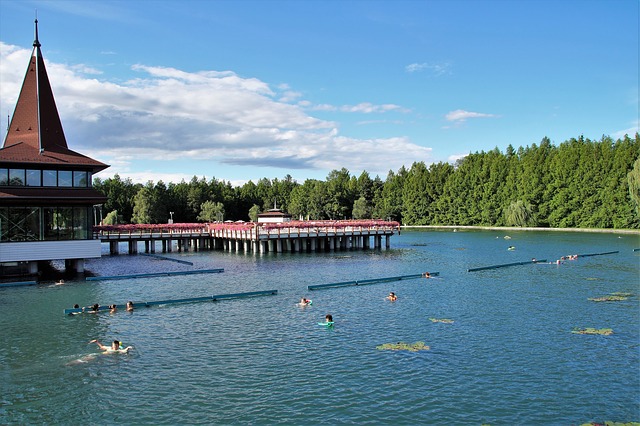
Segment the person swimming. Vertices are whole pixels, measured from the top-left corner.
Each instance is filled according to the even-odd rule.
[[[299,304],[301,306],[308,306],[312,304],[312,301],[310,299],[302,298],[301,297]]]
[[[390,292],[390,293],[387,297],[387,299],[391,301],[395,301],[397,300],[397,296],[394,292]]]
[[[129,312],[134,310],[134,306],[132,301],[128,301],[126,304],[126,311],[130,311]]]
[[[129,350],[133,348],[131,347],[133,346],[123,347],[121,342],[115,339],[110,346],[106,346],[100,343],[96,338],[88,342],[89,344],[96,343],[101,350],[106,354],[111,353],[128,353]]]

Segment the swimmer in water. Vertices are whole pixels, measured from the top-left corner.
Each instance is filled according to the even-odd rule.
[[[124,349],[120,341],[116,340],[113,341],[110,347],[102,344],[96,339],[92,339],[89,343],[96,343],[98,346],[105,354],[110,353],[127,353],[133,346],[129,346]]]
[[[325,317],[325,324],[329,326],[332,326],[334,322],[331,314],[327,314]]]
[[[426,278],[428,278],[426,279],[431,278],[431,274],[428,272],[424,272],[422,275],[422,277]]]
[[[110,310],[110,313],[115,313],[117,310],[117,305],[115,304],[109,306]]]
[[[387,297],[387,299],[391,301],[395,301],[397,300],[397,296],[394,292],[390,292],[390,293]]]
[[[132,301],[128,301],[126,304],[126,311],[130,311],[129,312],[134,310],[134,306]]]
[[[299,303],[300,306],[308,306],[312,304],[312,301],[310,299],[302,298],[301,299]]]

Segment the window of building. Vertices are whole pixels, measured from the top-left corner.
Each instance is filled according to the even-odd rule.
[[[56,222],[56,207],[46,207],[42,209],[43,213],[43,240],[58,240],[58,228]]]
[[[24,186],[25,184],[25,170],[23,169],[9,169],[9,184],[15,186]]]
[[[73,186],[76,187],[88,187],[87,182],[88,182],[87,178],[87,174],[89,174],[85,171],[73,171]]]
[[[6,207],[0,207],[0,241],[8,241],[8,230],[9,218],[8,213],[9,215],[9,209]]]
[[[0,168],[0,186],[25,186],[60,187],[67,187],[86,188],[92,186],[92,173],[87,171],[50,170],[20,169],[16,169]]]
[[[92,207],[0,207],[0,242],[38,241],[43,240],[49,241],[62,240],[78,240],[91,239],[93,236],[91,232],[92,217],[90,213]]]
[[[29,186],[41,186],[41,171],[39,170],[26,170],[26,185]]]
[[[58,171],[58,186],[61,187],[70,187],[74,184],[73,183],[72,171],[69,171],[62,170]]]
[[[73,225],[74,233],[73,238],[77,240],[80,239],[89,239],[88,233],[89,227],[88,220],[87,207],[73,207]]]
[[[57,171],[55,170],[43,170],[42,175],[42,185],[44,186],[53,187],[57,186]]]

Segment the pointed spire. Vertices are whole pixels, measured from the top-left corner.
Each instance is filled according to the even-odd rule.
[[[40,48],[41,46],[38,36],[38,21],[36,17],[35,22],[35,39],[33,43],[33,47]]]
[[[40,44],[38,36],[38,21],[36,16],[35,25],[35,37],[32,53],[25,76],[3,145],[0,148],[0,162],[7,161],[49,164],[80,165],[92,168],[94,173],[104,169],[109,166],[73,151],[68,148],[64,132],[47,73],[43,56],[40,49]]]

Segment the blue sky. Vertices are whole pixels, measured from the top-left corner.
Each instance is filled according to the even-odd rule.
[[[3,134],[7,116],[12,114],[33,45],[35,12],[39,20],[39,38],[69,146],[112,166],[97,176],[105,178],[117,173],[138,182],[188,180],[193,176],[222,179],[237,184],[262,178],[325,179],[330,170],[344,168],[357,177],[363,171],[382,177],[416,161],[453,161],[471,152],[531,145],[548,136],[554,144],[582,135],[595,140],[607,135],[618,138],[638,131],[639,2],[635,0],[590,1],[586,0],[414,0],[162,1],[62,1],[0,0],[0,110]]]

